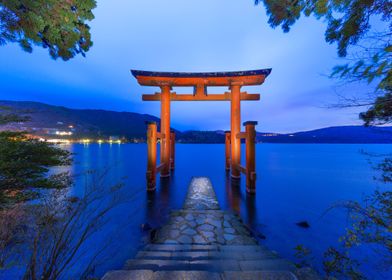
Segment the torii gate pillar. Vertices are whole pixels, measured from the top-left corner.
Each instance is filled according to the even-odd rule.
[[[171,86],[161,86],[161,96],[162,94],[161,101],[161,164],[163,164],[161,171],[161,177],[170,177],[171,157],[171,141],[170,118],[170,94]]]
[[[240,178],[240,172],[239,168],[241,157],[241,139],[237,138],[237,134],[240,133],[241,120],[240,93],[241,85],[231,85],[231,161],[231,176],[236,179]]]

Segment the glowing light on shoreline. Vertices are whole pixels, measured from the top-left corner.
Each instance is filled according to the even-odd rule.
[[[126,143],[121,140],[117,140],[99,139],[91,139],[87,138],[81,139],[49,139],[41,138],[38,140],[42,141],[46,141],[50,143],[59,143],[70,144],[74,143],[89,144],[96,143],[100,145],[103,144],[111,144],[109,145],[116,144],[124,144]]]
[[[62,139],[50,139],[46,140],[48,143],[61,144],[71,144],[71,141],[70,140]]]
[[[60,131],[56,131],[55,134],[61,136],[70,136],[74,134],[72,132]]]

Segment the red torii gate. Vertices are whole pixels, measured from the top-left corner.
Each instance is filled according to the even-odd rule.
[[[241,92],[241,86],[250,86],[261,85],[270,73],[272,69],[263,69],[259,70],[232,72],[189,73],[167,72],[152,72],[148,71],[130,70],[141,86],[155,86],[160,87],[161,92],[153,94],[144,94],[142,98],[145,101],[161,101],[161,119],[160,132],[157,131],[157,125],[154,121],[148,123],[147,141],[148,147],[147,186],[147,191],[154,191],[156,187],[156,173],[160,173],[162,178],[170,176],[170,169],[174,169],[175,134],[170,129],[170,101],[231,101],[231,131],[225,132],[226,154],[226,169],[231,171],[232,178],[240,178],[241,171],[246,174],[246,184],[248,193],[255,193],[255,183],[256,179],[255,164],[255,143],[256,133],[255,128],[257,122],[248,121],[244,123],[245,132],[241,132],[241,111],[240,102],[246,100],[255,101],[260,100],[260,94],[250,94],[246,92]],[[207,94],[207,86],[228,86],[230,91],[222,94]],[[172,91],[172,87],[194,87],[194,94],[178,94]],[[246,143],[246,167],[242,166],[240,161],[241,157],[241,139],[245,139]],[[161,154],[160,165],[156,166],[156,145],[159,138],[161,142]]]

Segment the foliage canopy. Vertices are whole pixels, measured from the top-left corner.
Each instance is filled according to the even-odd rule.
[[[352,1],[344,0],[298,0],[294,1],[282,0],[255,0],[256,4],[263,2],[267,10],[267,14],[270,16],[269,23],[272,27],[282,26],[282,28],[285,32],[289,31],[291,26],[299,19],[302,13],[307,16],[314,15],[318,19],[323,18],[327,20],[328,26],[325,34],[325,38],[328,43],[338,43],[338,56],[346,56],[348,46],[357,44],[371,28],[370,20],[372,16],[380,16],[383,21],[389,22],[392,18],[392,1],[388,0],[356,0]]]
[[[0,190],[21,190],[35,187],[52,188],[63,187],[61,176],[51,176],[47,177],[46,174],[50,167],[70,164],[69,152],[39,140],[28,137],[25,133],[19,132],[0,132]]]
[[[392,0],[297,0],[293,1],[283,0],[255,0],[255,4],[264,3],[269,17],[269,24],[273,27],[281,26],[285,33],[290,31],[291,26],[303,15],[308,16],[313,15],[318,19],[324,19],[327,23],[325,38],[328,43],[336,43],[339,57],[349,57],[349,63],[335,67],[331,76],[349,82],[357,82],[376,83],[376,97],[372,97],[372,102],[359,102],[364,106],[371,106],[368,111],[360,115],[367,125],[388,123],[392,121],[392,21]],[[380,22],[385,26],[384,30],[373,30],[371,23],[375,21]],[[351,45],[354,49],[354,53],[347,52]]]
[[[48,172],[51,167],[69,165],[71,162],[71,154],[67,151],[53,145],[28,136],[26,132],[0,131],[0,207],[5,206],[10,202],[28,199],[32,195],[36,195],[35,188],[61,188],[69,185],[70,179],[67,173],[55,173],[48,177]],[[9,108],[5,107],[0,107],[0,124],[6,124],[14,122],[22,122],[29,119],[23,115],[9,112]]]
[[[4,45],[8,42],[17,42],[26,52],[32,52],[33,45],[41,46],[48,49],[51,57],[55,59],[60,58],[64,60],[68,60],[78,54],[84,55],[92,45],[90,29],[86,22],[95,19],[92,11],[96,6],[96,0],[0,0],[0,45]]]

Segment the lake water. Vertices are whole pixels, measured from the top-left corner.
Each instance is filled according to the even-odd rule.
[[[157,192],[147,196],[145,175],[147,150],[144,144],[103,145],[95,144],[86,145],[76,144],[68,147],[75,155],[75,162],[72,168],[73,174],[79,174],[89,170],[107,170],[107,178],[110,183],[124,182],[126,194],[137,196],[132,202],[121,205],[111,213],[109,223],[94,238],[89,244],[93,248],[107,240],[112,240],[111,245],[105,252],[105,259],[96,273],[101,276],[108,270],[121,269],[127,259],[132,258],[142,243],[144,237],[140,225],[144,223],[157,227],[166,221],[168,212],[182,207],[188,186],[193,176],[208,176],[211,180],[218,198],[221,208],[238,213],[246,224],[266,237],[261,242],[284,257],[295,261],[294,246],[302,244],[311,249],[316,258],[314,262],[316,266],[320,264],[322,254],[330,245],[337,245],[339,236],[343,235],[347,224],[347,215],[343,211],[335,210],[325,213],[328,208],[338,201],[351,199],[360,200],[364,195],[369,194],[377,187],[384,187],[374,179],[376,172],[368,161],[369,157],[361,152],[382,153],[392,152],[392,145],[286,144],[257,144],[257,193],[253,196],[247,195],[245,189],[245,177],[242,178],[240,184],[232,184],[225,170],[224,145],[194,144],[176,144],[176,169],[170,180],[158,181]],[[312,226],[308,229],[299,228],[295,223],[306,220]],[[74,191],[78,192],[82,187],[84,178],[80,178]],[[373,279],[383,278],[365,267]],[[79,263],[83,265],[83,259]]]

